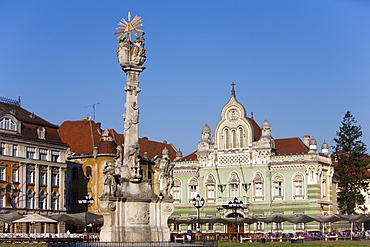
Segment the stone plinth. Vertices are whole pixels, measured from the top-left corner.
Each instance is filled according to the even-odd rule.
[[[100,197],[100,207],[104,220],[104,225],[101,230],[100,237],[100,241],[119,242],[135,242],[170,241],[170,234],[167,222],[174,209],[173,204],[173,200],[161,200],[149,190],[142,187],[150,186],[148,181],[143,180],[139,183],[134,183],[127,181],[122,183],[122,186],[128,190],[122,190],[125,195],[119,196],[104,196]]]

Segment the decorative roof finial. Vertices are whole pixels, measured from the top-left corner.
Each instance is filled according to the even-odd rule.
[[[232,96],[236,97],[235,96],[235,91],[234,86],[236,85],[233,81],[231,85],[232,85],[232,91],[231,89]]]

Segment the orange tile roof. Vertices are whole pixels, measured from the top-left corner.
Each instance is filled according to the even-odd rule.
[[[276,154],[278,155],[291,154],[297,154],[308,153],[309,149],[303,142],[300,138],[296,137],[292,138],[276,139],[275,140]]]

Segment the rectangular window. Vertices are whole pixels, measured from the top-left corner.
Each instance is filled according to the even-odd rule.
[[[51,181],[52,186],[59,186],[59,174],[52,174]]]
[[[41,160],[46,161],[47,159],[47,150],[45,149],[39,149],[39,160]]]
[[[14,144],[12,146],[12,155],[13,157],[17,157],[18,155],[18,145]]]
[[[214,229],[214,223],[208,223],[208,226],[207,230],[209,231],[213,231]]]
[[[282,182],[280,181],[276,181],[278,182],[274,182],[274,195],[278,197],[281,197],[282,195]]]
[[[73,192],[72,197],[72,204],[78,204],[78,200],[79,200],[78,196],[78,192]]]
[[[34,159],[36,150],[36,148],[32,147],[27,147],[26,150],[26,158],[30,159]]]
[[[264,230],[263,227],[263,222],[256,222],[255,225],[255,231],[260,231]]]
[[[53,200],[52,198],[51,203],[52,210],[58,210],[58,198],[54,199]]]
[[[215,185],[213,184],[208,184],[207,187],[207,193],[208,199],[214,199],[215,197]]]
[[[19,181],[18,178],[18,169],[17,168],[13,168],[12,171],[12,182],[14,183]]]
[[[263,195],[263,186],[262,182],[255,182],[255,196],[260,197],[264,196]]]
[[[11,198],[10,203],[12,207],[13,208],[17,208],[17,206],[18,202],[17,204],[18,201],[16,197],[12,197],[14,198]]]
[[[27,173],[27,183],[30,184],[34,184],[35,182],[35,175],[34,171],[32,171],[28,170]]]
[[[298,223],[295,225],[296,229],[297,230],[304,230],[304,223]]]
[[[180,201],[180,187],[178,186],[174,186],[173,189],[173,199],[176,201]]]
[[[5,143],[1,142],[0,143],[0,155],[5,155]]]
[[[47,183],[47,173],[43,172],[40,172],[40,182],[39,180],[40,185],[46,185]]]
[[[197,185],[191,185],[189,186],[190,192],[189,196],[190,196],[189,200],[191,200],[197,196]]]
[[[26,200],[26,208],[29,209],[34,209],[34,197],[27,197]]]
[[[0,168],[0,181],[5,181],[6,169],[7,168],[1,167]]]
[[[39,198],[39,209],[41,209],[46,210],[47,204],[47,198]]]
[[[51,155],[51,161],[54,162],[58,162],[59,156],[59,151],[52,150]]]
[[[276,230],[283,230],[283,223],[281,222],[274,222],[273,225],[273,229]]]
[[[239,192],[238,186],[239,188],[239,184],[235,183],[231,183],[230,186],[230,197],[238,197],[239,195],[238,190]]]
[[[175,231],[179,231],[180,229],[180,224],[174,223],[173,226],[173,230]]]
[[[302,196],[303,194],[303,181],[296,181],[294,182],[295,184],[295,195],[298,196]]]

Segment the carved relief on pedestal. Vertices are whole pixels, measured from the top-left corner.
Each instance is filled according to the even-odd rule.
[[[149,209],[146,207],[139,206],[138,205],[137,210],[133,215],[133,216],[128,219],[129,223],[134,224],[148,224],[149,222]]]

